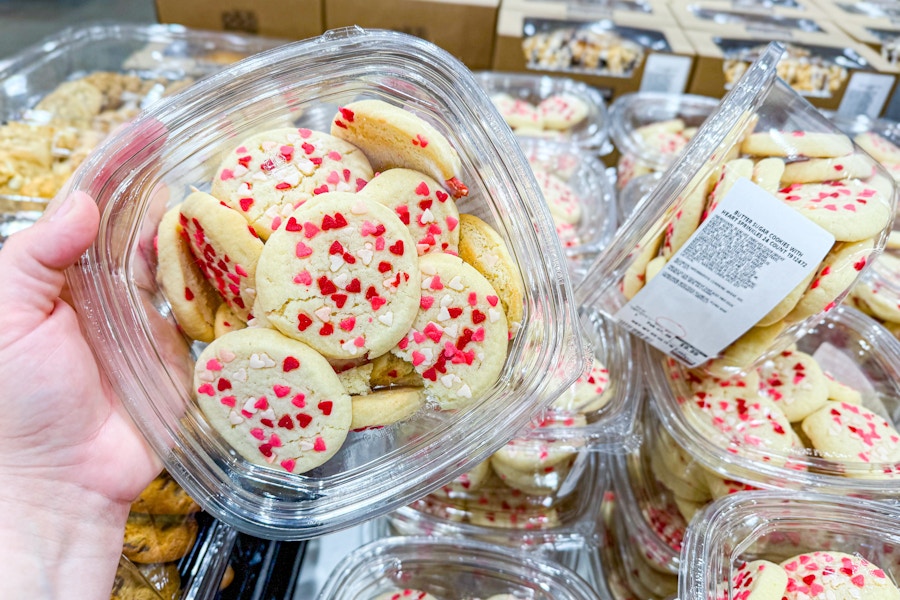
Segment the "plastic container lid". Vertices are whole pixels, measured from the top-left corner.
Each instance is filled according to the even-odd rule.
[[[757,491],[740,493],[720,499],[698,515],[685,537],[678,597],[684,600],[707,600],[711,598],[733,598],[732,592],[746,577],[745,563],[753,567],[753,561],[764,560],[786,567],[798,594],[805,593],[802,586],[829,585],[831,593],[839,593],[842,585],[847,597],[896,597],[896,590],[890,595],[877,595],[879,588],[885,594],[900,578],[900,511],[893,505],[852,498],[843,498],[806,492]],[[771,573],[766,576],[776,596],[779,583]],[[800,567],[793,558],[805,553],[802,564],[809,563],[813,568]],[[821,564],[828,557],[824,553],[840,553],[847,556],[832,556],[832,563]],[[861,559],[871,562],[870,568],[861,566]],[[774,572],[780,571],[777,566],[765,565]],[[865,573],[862,579],[850,580]],[[878,588],[867,588],[874,582]]]
[[[764,362],[752,378],[700,382],[694,375],[653,350],[646,348],[645,361],[655,413],[687,458],[720,477],[762,488],[803,489],[877,498],[896,497],[900,444],[896,431],[900,389],[895,374],[900,364],[900,343],[876,322],[848,306],[839,306],[797,342],[797,350],[786,352],[776,369],[773,361]],[[721,428],[706,423],[703,414],[715,415],[719,401],[724,401]],[[749,418],[738,423],[730,413],[733,405],[739,413],[746,407]],[[810,415],[789,424],[782,407],[798,417],[808,410]],[[819,387],[825,378],[829,399],[822,405]],[[818,400],[800,400],[800,392]],[[816,363],[812,365],[800,352],[812,357]]]
[[[783,350],[844,296],[884,245],[894,211],[896,190],[891,178],[807,102],[776,77],[775,68],[784,48],[774,42],[744,75],[700,129],[644,205],[628,219],[576,289],[576,298],[615,318],[628,329],[687,363],[722,374],[746,370],[763,357]],[[828,279],[828,284],[810,287],[814,274],[839,270],[841,275]],[[853,202],[823,201],[822,195],[850,196]],[[834,182],[832,172],[851,174],[849,179]]]
[[[635,177],[628,182],[617,194],[617,212],[621,223],[625,221],[631,213],[635,211],[639,204],[649,198],[652,192],[655,188],[662,180],[663,172],[657,171]]]
[[[516,141],[477,84],[460,63],[428,42],[398,33],[349,28],[258,55],[150,108],[140,119],[112,139],[81,168],[71,186],[97,198],[103,220],[97,240],[68,276],[89,341],[134,419],[175,478],[208,511],[242,531],[269,538],[304,539],[347,527],[402,506],[467,470],[506,441],[497,431],[498,424],[512,436],[574,380],[585,357],[560,247],[549,213]],[[379,98],[413,111],[442,131],[459,153],[470,195],[458,204],[460,212],[472,212],[493,226],[504,240],[524,281],[524,316],[499,378],[487,394],[455,412],[424,410],[396,426],[349,433],[340,451],[324,465],[301,476],[258,466],[241,457],[214,432],[192,400],[191,376],[197,351],[180,334],[154,276],[156,264],[153,241],[162,213],[195,186],[208,186],[222,154],[249,134],[283,125],[288,119],[298,126],[327,103],[336,107],[361,97]],[[568,379],[546,379],[543,374],[567,364],[573,366]]]
[[[580,147],[604,155],[613,149],[608,141],[609,124],[606,106],[600,91],[586,84],[569,78],[527,74],[496,72],[478,72],[475,77],[517,135],[523,137],[536,137],[570,141]],[[570,118],[562,121],[556,115],[561,111]]]
[[[429,594],[438,600],[463,598],[485,600],[496,595],[506,594],[538,600],[567,600],[596,599],[597,595],[583,579],[567,568],[541,556],[475,540],[408,537],[394,537],[373,542],[355,550],[338,565],[319,596],[319,600],[373,600],[381,594],[411,589]]]

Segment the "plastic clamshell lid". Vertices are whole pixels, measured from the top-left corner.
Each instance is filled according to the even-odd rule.
[[[870,456],[862,458],[855,454],[820,457],[809,448],[793,446],[787,450],[777,450],[755,443],[749,434],[742,438],[738,429],[731,435],[691,417],[697,410],[693,402],[696,397],[686,384],[687,371],[660,353],[645,346],[645,360],[655,413],[676,443],[700,465],[729,479],[743,482],[762,488],[812,489],[843,495],[859,495],[876,498],[894,498],[900,485],[899,461],[879,459],[874,448]],[[859,406],[886,420],[891,427],[896,428],[900,396],[900,385],[895,376],[900,364],[900,342],[875,321],[849,306],[842,305],[828,313],[825,319],[797,341],[797,350],[813,357],[824,372],[858,392],[861,400]],[[750,400],[759,396],[769,403],[771,396],[763,388],[766,382],[760,377],[760,392],[750,389],[741,397]],[[854,411],[842,401],[830,399],[819,410]],[[895,456],[900,449],[900,440],[879,435],[878,441],[892,448]],[[849,429],[860,428],[848,421]],[[869,429],[863,427],[863,438]],[[760,420],[754,416],[749,422]]]
[[[476,79],[490,98],[502,93],[526,102],[536,107],[543,101],[555,96],[572,96],[584,102],[588,109],[585,117],[568,130],[560,130],[544,129],[539,132],[523,130],[519,135],[523,137],[545,137],[572,142],[583,148],[604,154],[611,150],[608,140],[609,124],[606,105],[601,94],[597,89],[582,82],[564,77],[515,73],[484,71],[475,74]]]
[[[780,152],[791,161],[800,155],[778,132],[799,132],[796,138],[808,134],[841,134],[826,118],[776,76],[776,64],[785,51],[779,43],[772,43],[758,58],[705,122],[676,161],[665,172],[660,183],[622,226],[613,240],[601,253],[575,291],[578,303],[597,306],[605,314],[612,316],[629,302],[624,290],[626,276],[635,282],[634,268],[638,269],[637,280],[644,282],[643,260],[648,260],[645,250],[652,250],[654,241],[663,240],[681,214],[690,196],[705,190],[710,198],[724,166],[739,148],[736,143],[748,134],[771,135],[779,149],[760,151],[760,156],[770,156],[764,152]],[[751,327],[721,352],[714,367],[720,372],[738,372],[749,368],[763,357],[783,350],[823,315],[825,310],[842,300],[852,286],[852,282],[845,286],[816,312],[811,309],[817,303],[812,298],[801,315],[792,313],[767,327]],[[874,193],[878,200],[870,203],[885,215],[892,214],[896,203],[896,188],[880,164],[873,164],[857,146],[842,138],[841,148],[849,148],[850,157],[865,162],[872,176],[850,180],[856,182],[878,181],[860,194]],[[889,223],[886,219],[885,226],[871,237],[871,246],[858,252],[857,258],[866,258],[851,279],[855,281],[868,267],[885,245]],[[710,319],[707,334],[717,331],[714,319]],[[704,205],[709,211],[716,205],[716,200]],[[778,193],[788,193],[779,183]],[[717,357],[705,360],[707,366]]]
[[[818,551],[839,552],[863,558],[880,568],[889,581],[900,581],[900,510],[891,504],[854,498],[844,498],[810,492],[752,491],[738,493],[721,498],[697,515],[687,533],[681,557],[681,572],[678,597],[683,600],[705,600],[722,597],[725,582],[731,582],[743,563],[761,559],[779,563],[801,554]],[[857,590],[865,597],[865,590]]]
[[[571,570],[537,554],[524,552],[478,540],[413,537],[392,537],[370,543],[352,552],[335,568],[317,600],[374,600],[379,594],[410,589],[428,593],[439,598],[487,598],[494,595],[505,594],[537,600],[584,600],[597,598],[596,594],[584,580]]]
[[[89,340],[134,419],[175,478],[206,510],[244,532],[268,538],[305,539],[356,524],[405,504],[471,468],[472,464],[506,441],[496,431],[516,432],[575,379],[585,356],[561,249],[547,209],[515,140],[469,72],[449,54],[420,39],[399,33],[348,28],[257,55],[155,106],[91,157],[75,176],[72,189],[86,192],[98,200],[103,222],[96,242],[68,276]],[[444,133],[459,153],[470,194],[458,207],[489,222],[504,238],[525,282],[523,325],[510,344],[507,360],[499,379],[486,395],[456,413],[425,410],[391,428],[350,433],[339,453],[322,466],[301,476],[252,465],[234,452],[208,425],[191,396],[194,353],[176,327],[155,278],[154,236],[163,212],[189,193],[190,186],[207,187],[222,155],[249,134],[287,124],[322,123],[321,113],[334,115],[338,106],[362,97],[378,98],[416,112]],[[542,377],[563,363],[573,365],[569,381]]]

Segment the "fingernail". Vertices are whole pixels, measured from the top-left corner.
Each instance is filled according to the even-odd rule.
[[[68,193],[58,195],[52,199],[44,213],[44,217],[49,221],[54,221],[63,218],[69,212],[74,204],[72,194]]]

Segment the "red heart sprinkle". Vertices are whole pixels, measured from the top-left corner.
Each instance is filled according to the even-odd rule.
[[[326,416],[330,416],[332,411],[333,405],[333,401],[322,401],[324,402],[319,402],[317,406],[320,411]]]
[[[299,413],[295,416],[301,428],[306,428],[310,424],[312,420],[311,416],[305,413]]]
[[[283,364],[283,371],[288,372],[299,368],[300,364],[299,360],[291,356],[289,356],[284,359]]]

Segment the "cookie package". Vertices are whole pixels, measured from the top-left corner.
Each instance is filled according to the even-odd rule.
[[[133,416],[175,477],[204,509],[243,532],[279,539],[304,539],[347,527],[399,507],[469,469],[507,440],[493,436],[499,421],[511,434],[524,428],[584,371],[587,355],[562,252],[550,213],[516,141],[474,78],[454,59],[428,42],[400,33],[349,28],[259,54],[154,106],[83,165],[72,185],[96,198],[105,219],[96,243],[68,277],[92,344]],[[559,368],[565,375],[548,383],[541,375]]]
[[[477,540],[405,536],[384,538],[362,546],[348,554],[333,570],[319,596],[318,600],[386,600],[394,598],[465,598],[475,600],[503,600],[526,597],[538,600],[585,600],[598,597],[588,583],[573,571],[547,557]]]
[[[645,202],[630,216],[575,290],[577,302],[596,306],[635,335],[683,363],[720,377],[749,372],[758,361],[786,349],[801,333],[838,305],[884,247],[894,216],[897,188],[885,169],[774,74],[774,67],[784,52],[784,46],[773,42],[706,120]]]
[[[687,534],[681,556],[682,569],[677,597],[687,600],[706,600],[710,598],[740,598],[825,597],[866,598],[887,600],[900,598],[900,590],[896,586],[900,568],[897,558],[900,553],[900,512],[890,504],[809,492],[749,491],[734,494],[716,501],[697,516]]]

